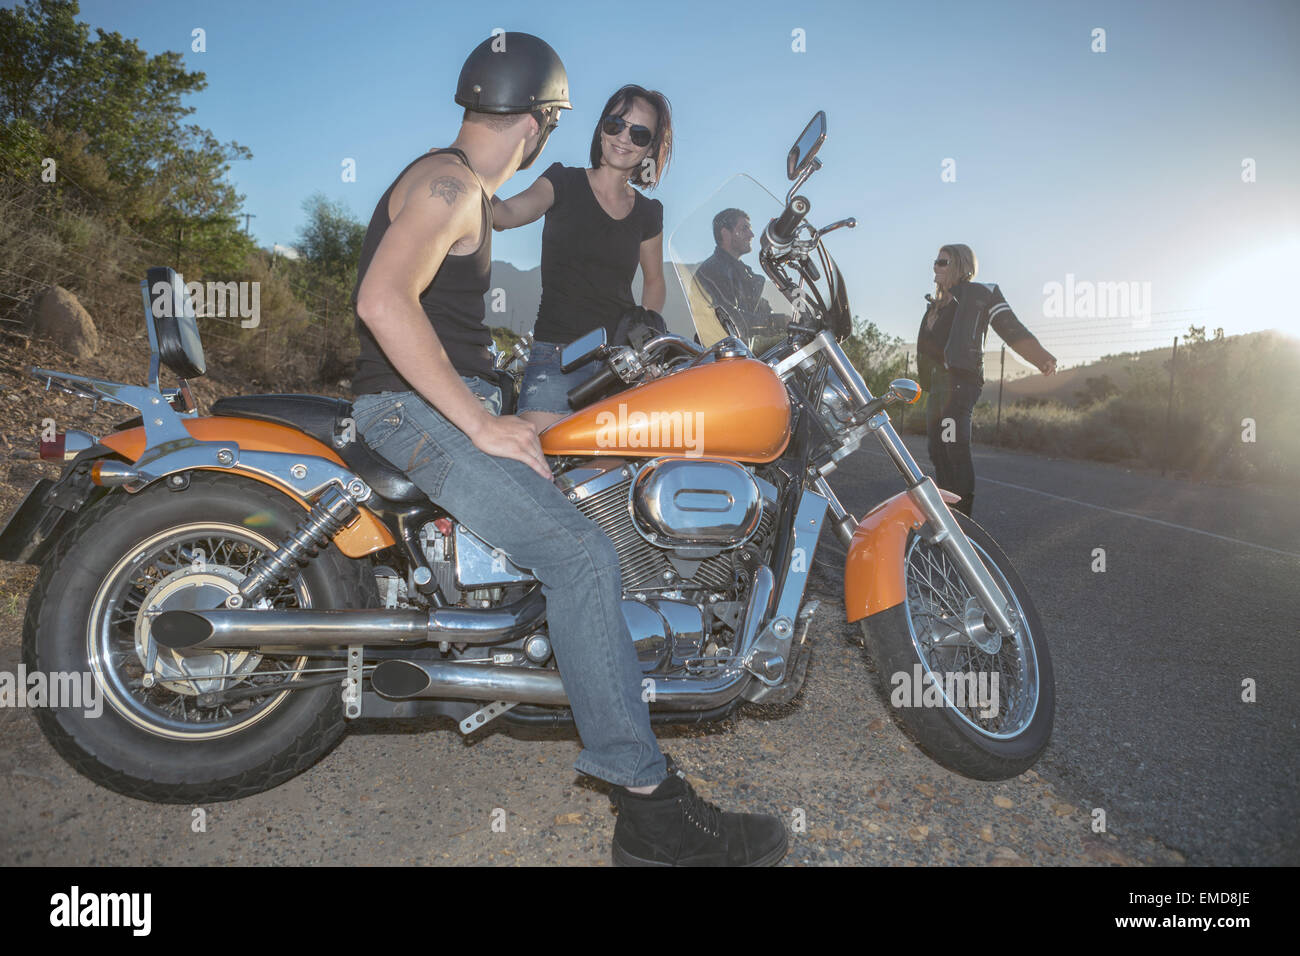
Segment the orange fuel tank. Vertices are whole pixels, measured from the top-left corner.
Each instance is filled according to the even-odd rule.
[[[668,455],[718,458],[757,463],[771,462],[782,454],[790,438],[790,405],[784,384],[768,365],[753,359],[729,358],[690,368],[609,397],[587,407],[548,427],[539,438],[546,455],[645,457]]]

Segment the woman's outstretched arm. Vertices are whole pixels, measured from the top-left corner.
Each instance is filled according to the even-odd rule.
[[[532,185],[522,192],[506,200],[493,196],[493,229],[497,231],[522,226],[533,222],[542,217],[550,209],[554,202],[554,189],[549,179],[545,176],[540,176]]]

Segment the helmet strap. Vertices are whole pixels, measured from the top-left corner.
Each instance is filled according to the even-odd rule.
[[[540,110],[533,110],[530,115],[535,119],[541,131],[536,146],[521,162],[517,169],[521,170],[529,168],[541,152],[552,130],[559,124],[554,115],[559,110],[553,106]]]

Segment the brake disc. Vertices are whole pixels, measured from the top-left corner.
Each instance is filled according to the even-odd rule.
[[[229,595],[237,593],[244,575],[227,566],[207,564],[200,567],[183,568],[166,576],[148,592],[135,623],[136,652],[145,670],[145,685],[159,684],[174,692],[190,696],[216,693],[255,670],[261,661],[261,655],[249,650],[179,650],[161,647],[152,640],[150,634],[152,620],[161,612],[175,610],[211,610],[222,606]]]

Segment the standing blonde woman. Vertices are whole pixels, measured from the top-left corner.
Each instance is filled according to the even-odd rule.
[[[1013,350],[1048,376],[1056,370],[1056,360],[1019,321],[995,284],[973,283],[978,267],[974,252],[965,244],[942,245],[933,264],[936,293],[925,296],[928,303],[917,339],[919,381],[927,394],[927,430],[929,455],[934,467],[936,484],[962,497],[954,507],[970,517],[973,501],[975,478],[971,449],[971,417],[983,387],[983,356],[985,339],[990,325]]]

